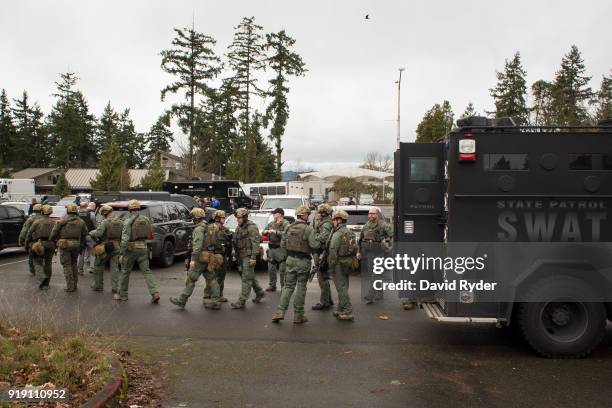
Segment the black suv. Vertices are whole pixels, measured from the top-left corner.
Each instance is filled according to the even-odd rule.
[[[21,230],[26,218],[25,214],[17,208],[9,205],[0,205],[0,250],[5,248],[18,246],[18,238]]]
[[[186,206],[178,202],[162,201],[141,201],[141,208],[140,213],[148,218],[152,224],[152,229],[150,239],[148,242],[151,258],[165,267],[171,266],[174,262],[175,256],[187,253],[189,243],[194,226],[189,210]],[[124,218],[128,213],[127,201],[112,202],[107,204],[113,208],[113,216],[120,218]]]

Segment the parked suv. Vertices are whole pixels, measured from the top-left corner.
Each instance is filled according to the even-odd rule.
[[[13,206],[7,205],[0,205],[0,250],[5,248],[18,246],[18,237],[24,223],[26,217],[24,212]]]
[[[189,240],[190,240],[194,225],[190,212],[186,206],[180,203],[167,201],[142,201],[140,213],[148,218],[152,224],[152,229],[150,238],[147,242],[150,250],[150,257],[155,261],[165,267],[171,266],[174,262],[175,256],[187,253]],[[114,216],[121,219],[127,216],[128,212],[127,201],[111,202],[107,204],[112,207]]]

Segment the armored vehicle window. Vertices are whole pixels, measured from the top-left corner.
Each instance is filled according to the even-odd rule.
[[[153,223],[162,223],[166,221],[164,218],[163,206],[159,205],[155,205],[157,206],[151,206],[147,209],[149,209],[150,218]]]
[[[277,186],[277,193],[275,194],[279,195],[283,195],[287,193],[286,192],[285,186]]]
[[[593,154],[569,154],[569,170],[593,170]]]
[[[488,171],[526,171],[529,169],[528,154],[484,154],[484,168]]]
[[[409,165],[410,173],[409,178],[411,182],[432,182],[436,181],[436,175],[437,177],[436,168],[436,158],[430,157],[426,158],[409,158]]]
[[[178,209],[180,217],[180,218],[184,220],[189,218],[190,217],[190,213],[186,206],[180,203],[177,203],[176,205]]]
[[[168,215],[170,221],[174,221],[179,219],[179,213],[177,207],[173,204],[168,204],[166,207],[166,208]]]

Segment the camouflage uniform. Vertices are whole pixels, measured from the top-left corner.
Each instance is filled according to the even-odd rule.
[[[18,245],[25,247],[26,251],[28,254],[28,262],[29,270],[30,274],[34,275],[35,271],[33,261],[33,257],[28,246],[25,241],[29,228],[32,226],[33,222],[42,217],[40,213],[42,207],[40,204],[36,204],[33,210],[33,214],[29,217],[27,219],[21,229],[18,239]]]
[[[50,236],[55,224],[49,217],[51,213],[51,208],[45,209],[48,214],[38,216],[28,229],[25,239],[25,243],[26,247],[30,248],[29,253],[32,258],[36,277],[39,281],[39,289],[48,289],[52,273],[52,260],[55,249],[53,242],[49,240]],[[45,252],[41,255],[35,253],[30,247],[35,243],[40,240]]]
[[[252,288],[256,295],[253,301],[257,303],[265,296],[265,293],[259,284],[255,276],[255,271],[254,271],[257,255],[260,249],[260,234],[256,225],[251,221],[247,219],[242,225],[238,225],[233,236],[233,243],[241,272],[241,277],[242,283],[240,296],[237,302],[232,304],[232,308],[243,308],[250,294]],[[238,209],[236,213],[240,213],[243,209]]]
[[[105,266],[108,262],[111,274],[110,278],[112,293],[119,293],[119,265],[118,261],[119,255],[120,242],[123,230],[123,225],[120,220],[116,218],[112,220],[105,217],[99,222],[98,227],[90,232],[89,235],[97,240],[98,243],[105,246],[105,252],[103,255],[95,256],[93,277],[94,281],[91,289],[102,291],[104,286],[103,273]]]
[[[128,206],[130,213],[124,222],[120,246],[120,256],[121,270],[119,294],[120,294],[119,300],[127,300],[128,296],[129,280],[131,272],[136,263],[142,273],[150,294],[154,303],[159,302],[159,294],[151,271],[149,265],[149,251],[146,243],[151,225],[148,219],[137,211],[133,211],[134,208],[140,208],[140,203],[131,204],[134,200],[130,200]]]
[[[316,222],[314,226],[314,232],[315,238],[319,243],[319,248],[323,248],[328,241],[333,231],[333,226],[330,215],[327,215]],[[317,275],[317,279],[321,292],[319,304],[312,307],[316,310],[329,308],[333,303],[331,295],[331,290],[329,281],[325,275],[318,271]],[[314,264],[318,269],[319,259],[321,252],[320,250],[316,250],[313,254]]]
[[[304,304],[308,279],[312,265],[312,259],[311,255],[313,251],[319,248],[320,243],[313,228],[307,224],[304,220],[298,218],[296,222],[288,227],[282,238],[281,247],[287,250],[287,255],[285,279],[285,284],[282,289],[280,302],[277,308],[277,312],[273,317],[273,321],[280,320],[274,317],[279,315],[283,315],[287,311],[292,294],[296,291],[295,297],[293,301],[294,311],[294,323],[302,323],[307,320],[304,316]]]
[[[56,224],[51,234],[50,238],[60,249],[60,262],[63,268],[66,281],[66,286],[65,290],[69,292],[77,291],[78,278],[77,263],[80,252],[86,244],[87,228],[84,222],[76,215],[76,211],[70,212],[70,209],[68,214]],[[70,246],[66,248],[62,248],[61,241],[68,242]],[[75,204],[70,204],[66,207],[74,206],[76,210]]]
[[[221,302],[226,302],[227,300],[223,295],[224,287],[224,283],[227,271],[228,259],[231,255],[232,243],[232,232],[224,226],[222,222],[215,222],[223,233],[222,238],[220,235],[219,240],[223,239],[224,252],[222,253],[223,263],[221,267],[216,268],[213,279],[214,278],[219,286],[219,294]],[[206,285],[204,299],[211,299],[211,286],[209,281],[207,279]]]
[[[383,241],[392,240],[392,232],[390,226],[378,218],[375,223],[368,221],[364,226],[360,234],[359,246],[362,257],[362,276],[368,277],[369,283],[369,288],[368,293],[365,297],[366,301],[370,302],[376,299],[380,299],[383,295],[383,291],[374,289],[372,285],[374,277],[371,271],[370,264],[375,257],[382,257],[386,255],[383,249]]]
[[[280,276],[281,289],[284,285],[284,281],[286,268],[286,262],[287,254],[285,249],[280,246],[282,236],[290,224],[287,220],[283,218],[280,223],[273,221],[268,224],[265,229],[275,231],[275,233],[269,233],[268,266],[269,284],[270,290],[276,290],[277,278],[277,272]]]
[[[357,252],[356,235],[347,228],[345,224],[339,224],[334,230],[330,242],[328,260],[329,270],[333,277],[338,295],[338,304],[334,314],[336,317],[345,316],[347,320],[352,320],[352,315],[353,311],[348,292],[349,286],[349,276],[352,266],[353,257]]]

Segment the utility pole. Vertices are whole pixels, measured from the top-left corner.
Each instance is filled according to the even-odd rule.
[[[401,148],[400,147],[400,110],[401,82],[402,72],[406,69],[404,68],[399,68],[399,78],[396,82],[398,86],[397,103],[397,149]]]

